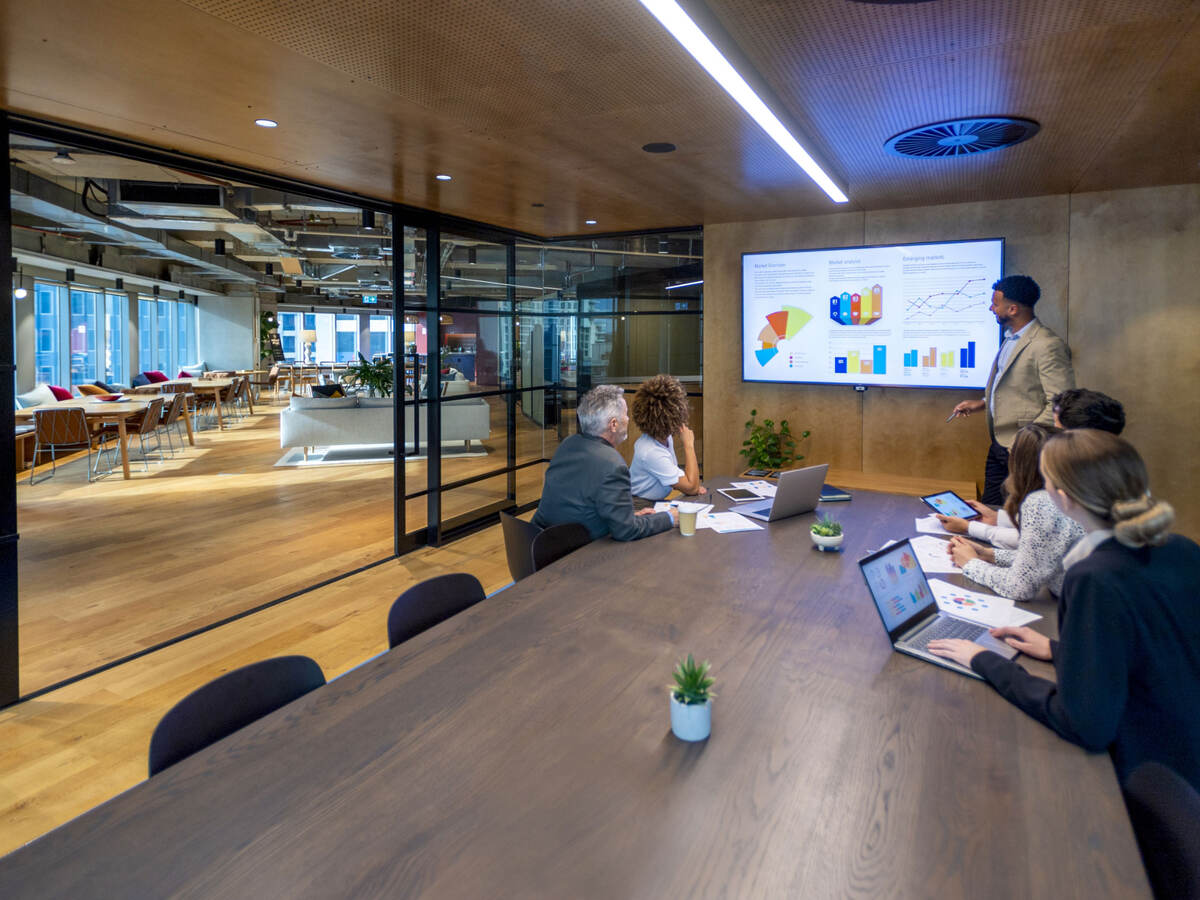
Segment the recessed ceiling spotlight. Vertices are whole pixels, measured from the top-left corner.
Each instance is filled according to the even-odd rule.
[[[676,150],[676,145],[668,142],[650,142],[641,147],[646,152],[656,154],[670,153]]]
[[[589,219],[585,220],[585,225],[595,225],[597,224],[597,220],[593,219]]]
[[[63,148],[57,151],[51,162],[62,165],[72,165],[76,163],[75,159],[71,157],[69,152]]]
[[[441,181],[448,181],[452,180],[452,176],[448,174],[436,174],[434,179]]]
[[[260,127],[267,128],[273,128],[278,127],[278,122],[272,119],[266,118],[258,118],[254,120],[254,124]]]

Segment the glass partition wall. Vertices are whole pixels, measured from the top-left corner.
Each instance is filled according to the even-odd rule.
[[[174,433],[131,443],[131,477],[125,480],[117,453],[106,452],[92,482],[79,455],[42,482],[18,474],[20,681],[24,696],[241,616],[421,545],[436,544],[537,504],[547,464],[561,441],[576,429],[577,396],[596,384],[617,382],[632,392],[644,377],[666,371],[683,379],[694,402],[693,425],[700,434],[702,247],[700,230],[549,241],[272,179],[139,148],[124,156],[95,136],[78,146],[46,128],[10,136],[16,394],[46,383],[74,392],[97,381],[120,388],[155,370],[173,378],[201,366],[254,382],[250,399],[222,401],[222,423],[192,385],[193,441]]]

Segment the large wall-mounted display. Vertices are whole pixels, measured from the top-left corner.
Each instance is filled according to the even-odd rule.
[[[999,239],[742,254],[742,368],[744,381],[815,383],[917,387],[984,387],[1001,335],[990,307],[993,283],[1002,276],[1004,241]]]

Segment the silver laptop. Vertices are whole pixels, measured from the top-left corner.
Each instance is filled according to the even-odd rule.
[[[829,464],[808,467],[781,472],[778,477],[776,494],[773,498],[736,505],[733,509],[737,513],[765,521],[772,522],[814,510],[818,504]]]
[[[961,638],[974,641],[1010,660],[1017,654],[1017,650],[991,637],[987,627],[940,611],[932,590],[908,539],[890,545],[859,560],[859,565],[894,649],[975,678],[981,678],[974,671],[953,661],[933,655],[925,648],[929,641],[941,638]]]

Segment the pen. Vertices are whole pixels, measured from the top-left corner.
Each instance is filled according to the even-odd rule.
[[[947,423],[956,418],[958,414],[956,410],[950,414],[950,415],[946,420]]]

